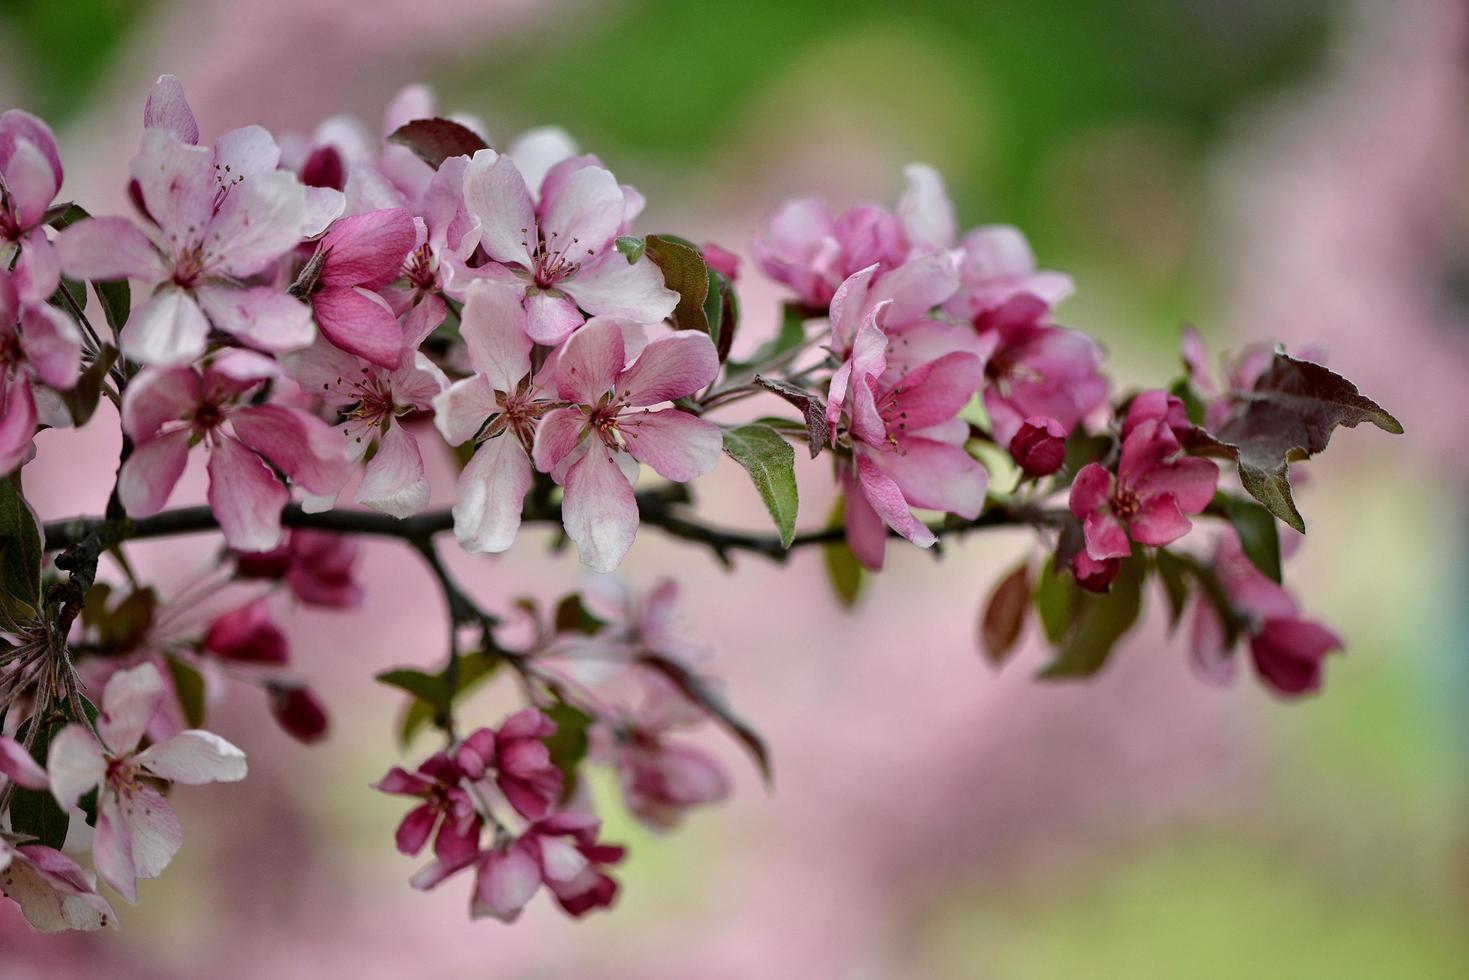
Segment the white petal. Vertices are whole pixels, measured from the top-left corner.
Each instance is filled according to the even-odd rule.
[[[101,781],[106,771],[106,762],[102,748],[95,737],[80,724],[69,724],[51,740],[48,752],[47,769],[51,782],[51,791],[63,810],[69,810],[76,805],[78,799]]]
[[[230,782],[242,780],[247,772],[246,760],[242,751],[218,735],[200,730],[187,730],[166,741],[154,745],[135,757],[135,762],[158,776],[176,782],[193,785],[215,782]]]

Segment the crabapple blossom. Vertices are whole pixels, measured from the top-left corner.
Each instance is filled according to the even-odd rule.
[[[13,836],[0,832],[0,893],[16,903],[31,926],[39,932],[86,931],[117,927],[116,916],[109,903],[95,891],[94,879],[73,860],[57,850],[40,844],[12,842]]]
[[[556,733],[557,727],[552,720],[534,708],[525,708],[508,717],[497,729],[482,728],[470,735],[455,751],[453,756],[461,772],[472,781],[483,779],[493,770],[495,783],[513,808],[525,818],[536,821],[548,814],[561,795],[564,774],[552,762],[544,739]]]
[[[216,617],[210,624],[202,640],[202,649],[215,656],[230,661],[253,664],[278,665],[287,663],[289,659],[288,643],[285,636],[271,619],[265,599],[261,598]]]
[[[235,558],[236,575],[245,579],[283,580],[297,600],[306,605],[331,608],[350,608],[361,604],[364,592],[353,576],[359,551],[357,544],[350,536],[303,529],[289,531],[283,544],[268,552],[238,553]]]
[[[23,298],[18,275],[0,269],[0,474],[7,474],[23,463],[31,454],[33,436],[39,419],[35,390],[39,384],[60,390],[73,388],[79,375],[82,350],[82,335],[75,322],[55,307],[44,303],[28,303]],[[54,269],[47,292],[56,287]]]
[[[1218,466],[1210,460],[1182,455],[1178,440],[1164,420],[1148,419],[1137,425],[1123,441],[1115,476],[1098,463],[1091,463],[1079,470],[1070,490],[1069,506],[1073,514],[1083,520],[1086,556],[1094,562],[1125,557],[1131,552],[1130,540],[1148,546],[1165,546],[1186,534],[1193,526],[1187,515],[1200,514],[1213,497],[1218,479]]]
[[[640,519],[631,486],[634,461],[645,463],[670,481],[687,482],[714,469],[723,441],[718,427],[679,409],[647,407],[693,394],[713,380],[718,370],[718,357],[708,335],[683,331],[649,342],[630,364],[625,363],[624,322],[600,316],[576,332],[561,350],[555,371],[558,394],[573,406],[551,410],[541,421],[534,447],[534,464],[565,488],[564,523],[584,563],[603,573],[618,566],[632,543]]]
[[[161,510],[182,473],[191,444],[201,440],[209,451],[209,503],[219,518],[227,544],[239,550],[262,551],[276,547],[281,537],[280,513],[290,495],[270,467],[274,465],[311,494],[335,494],[350,474],[346,445],[321,421],[303,410],[279,404],[242,404],[243,396],[281,374],[277,364],[263,355],[233,348],[211,357],[202,367],[154,367],[143,370],[128,387],[122,406],[122,429],[136,445],[119,473],[118,496],[128,513],[141,518]]]
[[[650,323],[661,321],[673,311],[679,296],[665,286],[657,267],[645,256],[631,263],[613,246],[633,202],[609,170],[575,157],[548,170],[535,197],[513,158],[487,149],[474,154],[464,177],[464,200],[471,214],[480,221],[480,246],[496,265],[479,269],[477,273],[517,284],[526,308],[526,332],[536,343],[558,345],[586,320],[583,312]]]
[[[322,337],[336,347],[388,370],[397,368],[404,355],[405,340],[402,326],[387,301],[374,292],[397,279],[415,242],[415,224],[407,209],[393,208],[352,215],[335,222],[318,243],[316,253],[308,267],[315,271],[308,297]]]
[[[43,303],[56,287],[59,274],[59,262],[45,229],[47,213],[63,182],[63,168],[55,139],[49,126],[42,120],[20,109],[12,109],[0,114],[0,266],[11,271],[20,301],[28,304]]]
[[[374,788],[389,794],[413,797],[423,801],[406,815],[396,831],[396,841],[399,851],[407,855],[418,855],[432,836],[437,861],[447,874],[466,866],[479,856],[478,842],[483,822],[468,792],[460,784],[466,774],[446,752],[435,752],[412,773],[395,766]]]
[[[1008,445],[1012,458],[1026,475],[1033,478],[1047,476],[1057,471],[1064,464],[1066,431],[1059,421],[1047,416],[1032,416],[1024,421]]]
[[[136,878],[157,878],[178,850],[183,839],[176,814],[161,794],[139,778],[145,776],[191,785],[242,780],[246,773],[245,757],[238,748],[209,731],[189,730],[139,751],[139,742],[165,694],[164,682],[153,664],[115,672],[103,692],[102,709],[96,719],[96,734],[75,723],[63,728],[51,741],[47,765],[53,795],[65,810],[75,806],[79,798],[94,787],[99,789],[93,851],[99,876],[129,902],[136,901]]]

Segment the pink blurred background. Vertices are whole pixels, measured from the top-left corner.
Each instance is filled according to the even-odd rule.
[[[366,546],[362,613],[291,612],[285,620],[298,666],[329,703],[333,737],[308,750],[275,729],[255,692],[241,688],[211,724],[251,756],[248,782],[174,794],[187,833],[182,854],[112,934],[33,936],[9,904],[0,905],[0,975],[7,977],[599,977],[682,978],[1464,976],[1469,970],[1469,771],[1466,767],[1465,419],[1469,417],[1469,81],[1469,23],[1459,2],[1060,4],[857,6],[839,21],[797,3],[697,16],[672,3],[292,2],[96,3],[109,34],[70,68],[65,17],[1,10],[0,101],[54,113],[72,195],[95,211],[119,210],[147,86],[163,70],[181,75],[206,138],[246,122],[299,131],[340,110],[372,120],[402,83],[435,83],[444,109],[481,115],[497,140],[546,121],[564,124],[653,202],[641,225],[741,248],[782,195],[819,191],[836,202],[893,197],[902,163],[924,158],[947,172],[966,221],[1016,221],[1031,231],[1044,265],[1072,271],[1080,289],[1061,314],[1106,342],[1115,378],[1162,383],[1174,375],[1177,322],[1195,320],[1216,348],[1257,339],[1328,343],[1332,365],[1396,413],[1408,435],[1342,431],[1302,498],[1311,533],[1289,573],[1305,605],[1349,639],[1319,699],[1284,706],[1243,678],[1230,690],[1201,686],[1156,608],[1096,681],[1055,687],[1031,679],[1043,655],[1035,644],[997,675],[980,659],[974,635],[981,597],[1028,543],[1022,534],[975,535],[933,557],[899,548],[854,614],[840,611],[813,551],[781,567],[746,557],[730,575],[705,555],[644,531],[622,572],[638,586],[672,574],[684,588],[687,634],[718,643],[733,703],[764,732],[776,756],[773,792],[715,732],[704,740],[737,775],[734,801],[658,838],[630,822],[609,784],[596,787],[611,838],[632,846],[615,911],[574,923],[539,901],[516,927],[466,920],[464,884],[416,894],[390,838],[402,805],[366,787],[394,762],[398,696],[370,679],[385,666],[433,664],[446,643],[439,594],[414,556],[391,542]],[[105,406],[86,430],[44,433],[26,487],[47,519],[101,511],[111,484],[118,442]],[[582,572],[537,529],[497,561],[443,551],[487,606],[563,593]],[[697,489],[709,519],[758,528],[764,513],[743,475],[728,461]],[[201,536],[135,548],[140,573],[176,588],[212,554],[218,539]],[[777,294],[746,265],[744,344],[773,327]],[[815,466],[800,471],[806,525],[825,517],[829,478]],[[447,455],[435,470],[435,506],[448,505],[454,480]],[[201,466],[188,472],[174,503],[203,499]],[[494,688],[471,705],[488,722],[509,702]]]

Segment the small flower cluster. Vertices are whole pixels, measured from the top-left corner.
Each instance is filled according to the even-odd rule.
[[[242,126],[205,143],[179,80],[165,74],[149,93],[125,185],[133,215],[95,217],[60,196],[65,172],[52,130],[22,109],[0,113],[0,705],[0,885],[39,929],[95,928],[116,922],[91,873],[63,852],[73,815],[89,823],[95,876],[130,902],[180,847],[167,786],[243,778],[243,753],[200,726],[227,686],[255,686],[285,733],[308,744],[328,735],[327,708],[294,674],[282,605],[354,608],[364,601],[353,531],[400,539],[425,559],[449,609],[449,657],[437,672],[403,667],[377,679],[405,693],[404,743],[430,723],[445,741],[413,771],[394,767],[376,788],[419,801],[398,829],[400,851],[436,855],[413,883],[426,889],[473,868],[472,914],[513,920],[542,886],[573,916],[612,904],[622,849],[602,842],[580,775],[588,763],[612,768],[631,814],[657,830],[730,793],[729,776],[681,730],[712,719],[770,772],[765,746],[704,673],[703,652],[671,631],[672,583],[641,597],[570,596],[543,618],[530,602],[521,642],[453,580],[433,541],[449,529],[468,554],[506,553],[527,524],[556,524],[594,572],[618,569],[646,524],[730,562],[737,551],[781,560],[791,548],[820,543],[837,597],[850,606],[895,537],[928,549],[944,536],[1008,525],[1035,531],[1039,547],[989,598],[982,633],[994,663],[1008,657],[1034,609],[1057,656],[1044,678],[1094,675],[1139,612],[1144,581],[1160,580],[1176,620],[1193,595],[1193,658],[1207,678],[1225,679],[1243,639],[1267,688],[1289,697],[1315,690],[1337,636],[1302,616],[1281,582],[1282,523],[1303,532],[1289,466],[1324,449],[1334,429],[1368,423],[1400,433],[1398,421],[1311,355],[1250,348],[1212,378],[1197,334],[1185,333],[1182,378],[1114,401],[1097,340],[1056,320],[1073,281],[1041,267],[1019,229],[989,224],[962,233],[941,176],[913,163],[895,208],[862,203],[839,213],[813,197],[788,201],[750,245],[756,266],[789,292],[779,330],[754,345],[740,329],[739,257],[715,245],[635,231],[645,198],[557,128],[535,129],[496,149],[477,120],[440,117],[426,88],[408,87],[389,105],[380,131],[340,116],[303,135]],[[123,447],[105,515],[41,524],[21,487],[41,430],[87,424],[102,397],[116,406]],[[747,471],[778,532],[766,536],[704,524],[688,487],[726,456]],[[175,588],[140,582],[124,551],[131,538],[218,528],[225,542],[203,570]],[[830,528],[798,533],[794,443],[828,459],[841,510]],[[461,725],[464,696],[497,671],[516,675],[525,705],[492,728]],[[208,470],[207,508],[168,508],[192,455]],[[458,470],[452,508],[430,511],[434,451]],[[733,405],[772,395],[799,416],[728,417]],[[1190,545],[1201,519],[1218,522],[1212,553]],[[104,553],[127,581],[97,581]]]

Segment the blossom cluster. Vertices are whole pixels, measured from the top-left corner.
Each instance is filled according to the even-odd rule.
[[[1324,656],[1343,644],[1329,629],[1305,618],[1280,582],[1282,557],[1305,526],[1292,495],[1289,464],[1321,451],[1337,426],[1401,426],[1312,353],[1248,350],[1213,381],[1197,334],[1184,334],[1183,373],[1167,387],[1117,392],[1102,371],[1102,345],[1059,318],[1072,278],[1041,267],[1022,232],[1004,224],[961,229],[942,177],[928,165],[907,165],[897,205],[859,204],[838,212],[814,197],[786,202],[749,245],[755,266],[788,293],[779,330],[752,345],[741,328],[738,257],[717,245],[636,230],[646,199],[558,128],[534,129],[495,149],[479,120],[440,117],[426,88],[404,89],[376,129],[340,116],[303,135],[244,126],[205,142],[178,78],[162,76],[148,95],[125,186],[132,216],[95,216],[60,196],[65,173],[55,137],[45,122],[17,108],[0,115],[0,606],[0,886],[38,928],[96,928],[117,921],[95,879],[129,902],[180,847],[180,827],[162,792],[172,785],[243,779],[244,753],[201,727],[207,710],[230,687],[257,687],[282,730],[308,744],[328,736],[328,706],[294,675],[282,606],[357,607],[371,590],[356,579],[354,530],[403,539],[426,558],[450,610],[448,659],[440,670],[398,669],[377,678],[405,695],[403,742],[432,726],[445,742],[411,770],[394,766],[375,788],[416,801],[396,833],[400,852],[435,856],[412,881],[420,889],[472,875],[471,914],[513,920],[542,887],[572,916],[612,904],[622,849],[604,842],[581,775],[585,765],[610,765],[632,815],[658,830],[730,792],[725,769],[678,730],[712,720],[770,772],[766,748],[705,673],[705,653],[672,630],[673,584],[599,605],[594,589],[542,613],[526,599],[515,620],[486,612],[452,580],[433,543],[447,529],[468,554],[506,553],[527,523],[557,523],[592,572],[617,570],[647,523],[729,561],[735,551],[779,558],[796,545],[821,544],[836,593],[850,605],[895,538],[929,549],[942,537],[1000,525],[1032,528],[1039,547],[985,602],[983,634],[992,660],[1003,662],[1034,615],[1056,654],[1044,677],[1090,677],[1139,615],[1143,581],[1159,580],[1175,620],[1191,600],[1193,659],[1205,678],[1227,680],[1243,638],[1264,685],[1286,697],[1317,689]],[[103,397],[113,403],[124,439],[107,514],[41,528],[21,485],[42,430],[88,423]],[[727,456],[747,471],[778,531],[770,537],[706,525],[693,514],[691,485]],[[203,574],[173,589],[138,581],[122,550],[131,537],[216,528],[224,540]],[[825,459],[840,509],[829,528],[797,534],[796,444]],[[465,698],[496,673],[515,674],[524,705],[493,726],[465,724]],[[207,510],[168,507],[191,455],[208,470]],[[452,509],[430,510],[434,451],[458,468]],[[65,852],[87,849],[73,815],[89,825],[94,876]],[[734,417],[732,409],[760,397],[786,413]],[[113,554],[126,582],[96,581],[102,554]]]

